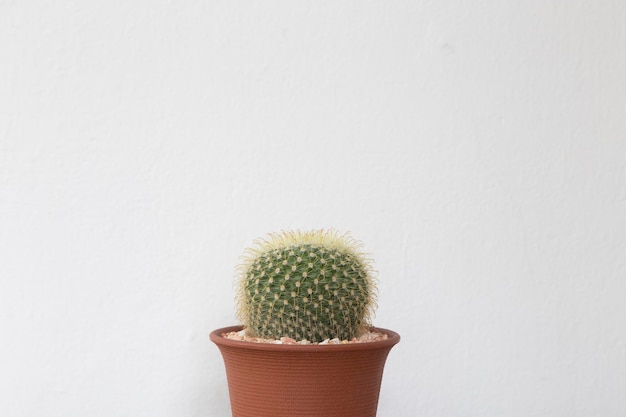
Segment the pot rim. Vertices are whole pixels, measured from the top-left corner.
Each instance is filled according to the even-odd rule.
[[[243,325],[237,325],[216,329],[210,333],[210,340],[219,346],[227,346],[237,348],[260,351],[297,352],[318,352],[341,351],[351,351],[390,348],[400,341],[400,335],[392,330],[378,327],[370,327],[371,330],[386,334],[388,339],[372,342],[338,344],[312,345],[258,343],[253,342],[228,339],[222,336],[223,334],[242,330]]]

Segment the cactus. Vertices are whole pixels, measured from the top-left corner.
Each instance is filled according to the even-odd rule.
[[[298,340],[306,339],[313,342],[335,338],[347,340],[357,337],[369,327],[374,308],[376,290],[370,260],[360,251],[361,245],[348,234],[340,235],[334,230],[306,232],[283,232],[279,234],[270,234],[267,239],[255,241],[256,247],[248,249],[245,253],[243,262],[238,269],[238,285],[237,302],[238,317],[245,325],[248,335],[263,338],[289,337]]]

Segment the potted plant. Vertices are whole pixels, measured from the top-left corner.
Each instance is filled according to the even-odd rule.
[[[336,230],[306,232],[283,232],[255,242],[255,247],[247,249],[237,274],[237,316],[245,324],[214,330],[209,337],[221,350],[226,370],[233,417],[362,417],[375,416],[385,360],[390,350],[401,339],[398,334],[390,330],[372,327],[370,322],[375,306],[376,289],[370,260],[361,250],[361,244],[348,234],[340,235]]]

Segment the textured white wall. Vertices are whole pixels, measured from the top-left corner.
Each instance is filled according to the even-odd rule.
[[[375,257],[380,280],[380,299],[376,325],[396,329],[404,338],[389,356],[379,407],[380,417],[626,416],[626,54],[626,5],[617,1],[460,1],[177,2],[153,0],[121,2],[114,6],[102,2],[0,1],[0,415],[9,417],[226,416],[229,412],[222,358],[207,338],[210,330],[234,323],[232,277],[241,251],[256,237],[285,228],[335,228],[351,231]]]

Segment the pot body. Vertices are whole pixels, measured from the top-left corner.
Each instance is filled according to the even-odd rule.
[[[241,325],[216,330],[209,336],[222,352],[226,370],[233,417],[375,417],[385,361],[390,350],[401,339],[398,334],[390,330],[377,328],[371,329],[389,335],[387,340],[366,343],[331,345],[286,345],[257,343],[225,339],[221,334],[242,330]]]

